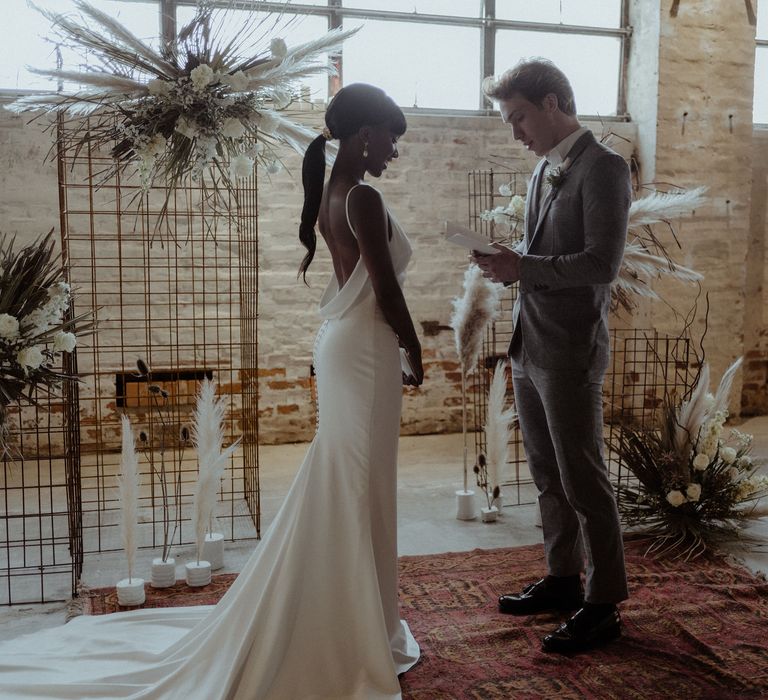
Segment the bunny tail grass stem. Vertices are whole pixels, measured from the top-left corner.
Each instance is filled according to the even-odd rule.
[[[465,493],[468,491],[468,445],[467,422],[466,379],[466,372],[463,362],[462,365],[462,422],[463,444],[463,489]]]
[[[140,477],[133,433],[129,417],[123,414],[121,418],[122,436],[121,465],[121,473],[118,479],[118,490],[121,509],[121,538],[127,561],[129,583],[131,581],[137,547],[138,502],[140,486]]]

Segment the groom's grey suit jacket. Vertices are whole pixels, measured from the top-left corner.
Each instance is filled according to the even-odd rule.
[[[514,330],[509,353],[514,356],[522,346],[532,363],[543,368],[606,371],[609,355],[608,317],[611,295],[611,284],[618,274],[625,248],[631,188],[628,166],[622,157],[597,141],[591,132],[585,132],[573,145],[566,159],[570,163],[559,186],[554,186],[541,203],[537,217],[537,205],[545,162],[543,158],[535,169],[528,192],[524,239],[516,250],[522,254],[519,293],[513,312]]]

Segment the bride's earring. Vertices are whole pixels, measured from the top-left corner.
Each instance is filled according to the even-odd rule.
[[[363,152],[362,154],[364,158],[367,158],[368,156],[368,141],[364,142],[364,147]]]

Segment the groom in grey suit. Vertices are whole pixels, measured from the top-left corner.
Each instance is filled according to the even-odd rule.
[[[612,282],[618,274],[625,245],[631,192],[629,170],[623,158],[599,142],[577,119],[573,92],[565,75],[549,60],[525,60],[496,79],[485,79],[484,93],[498,102],[503,120],[511,126],[514,137],[542,158],[529,182],[524,240],[514,250],[497,244],[498,254],[473,256],[488,279],[507,284],[520,281],[519,294],[513,313],[514,330],[509,352],[512,359],[515,399],[529,467],[538,490],[548,574],[515,595],[500,596],[500,612],[519,615],[576,609],[571,618],[542,640],[545,651],[572,652],[597,646],[620,636],[621,623],[616,604],[628,597],[618,510],[602,452],[602,383],[609,359],[608,317]],[[585,570],[586,589],[582,589],[580,573]]]

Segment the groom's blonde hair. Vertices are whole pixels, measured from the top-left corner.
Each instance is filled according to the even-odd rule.
[[[568,115],[576,115],[575,97],[570,83],[564,73],[551,61],[541,58],[524,59],[501,75],[498,79],[491,76],[485,78],[482,85],[484,95],[495,101],[512,98],[517,93],[534,104],[541,106],[547,94],[555,94],[560,111]]]

